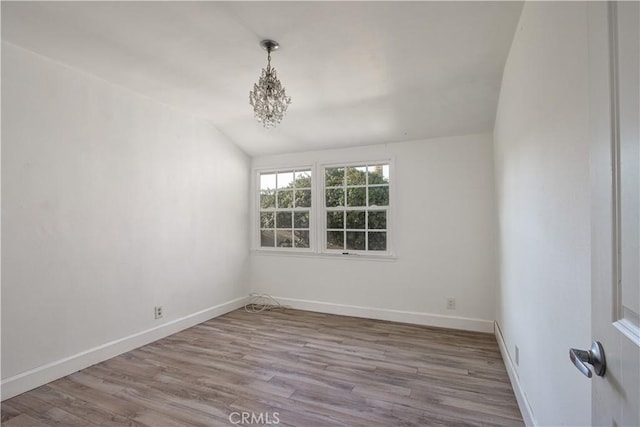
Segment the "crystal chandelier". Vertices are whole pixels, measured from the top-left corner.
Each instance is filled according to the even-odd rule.
[[[278,43],[272,40],[264,40],[259,43],[268,53],[268,61],[266,69],[263,68],[258,82],[254,84],[253,90],[249,93],[249,103],[253,108],[256,119],[266,128],[274,127],[280,123],[291,101],[291,97],[287,96],[284,88],[277,77],[275,68],[271,68],[271,52],[279,47]]]

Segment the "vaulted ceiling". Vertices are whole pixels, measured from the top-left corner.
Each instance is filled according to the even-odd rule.
[[[2,39],[208,120],[250,155],[256,155],[371,144],[491,131],[494,123],[502,73],[523,3],[517,2],[48,2],[2,2]],[[265,129],[254,119],[247,95],[266,63],[266,52],[258,46],[263,38],[276,39],[282,47],[272,55],[272,63],[293,101],[283,122],[276,129]]]

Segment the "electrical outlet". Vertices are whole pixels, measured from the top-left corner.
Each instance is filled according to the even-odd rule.
[[[163,307],[161,306],[156,306],[154,309],[154,311],[155,319],[159,319],[163,317]]]
[[[519,366],[519,348],[516,344],[515,349],[515,362],[516,366]]]
[[[456,302],[455,298],[447,298],[446,307],[449,310],[455,310],[456,308]]]

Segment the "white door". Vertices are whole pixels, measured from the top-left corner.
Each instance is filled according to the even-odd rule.
[[[606,371],[603,376],[592,375],[592,424],[611,426],[640,426],[640,265],[639,261],[640,219],[639,207],[640,193],[639,177],[640,161],[639,141],[640,57],[640,3],[634,2],[589,3],[589,54],[590,108],[592,215],[592,340],[601,342],[606,361]]]

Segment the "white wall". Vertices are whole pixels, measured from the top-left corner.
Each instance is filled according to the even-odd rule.
[[[587,348],[590,344],[590,231],[588,129],[587,19],[585,2],[526,2],[505,69],[495,127],[495,166],[501,254],[499,304],[497,318],[511,359],[515,360],[514,347],[519,346],[519,365],[516,370],[522,390],[531,407],[535,421],[541,425],[586,425],[590,423],[590,383],[568,362],[569,347]]]
[[[396,261],[375,261],[344,258],[267,255],[254,251],[251,258],[251,289],[282,298],[285,303],[302,308],[444,326],[492,331],[495,312],[497,277],[496,235],[492,139],[491,135],[466,136],[353,148],[253,158],[253,168],[306,165],[317,162],[367,161],[395,157],[395,195],[393,193]],[[455,311],[446,309],[446,297],[455,297],[458,303]]]
[[[59,64],[4,42],[2,46],[2,349],[2,376],[5,384],[20,375],[102,345],[180,319],[246,295],[249,288],[245,277],[248,265],[249,158],[214,129],[208,122],[197,120],[121,88]],[[154,321],[153,307],[162,304],[165,318]]]

